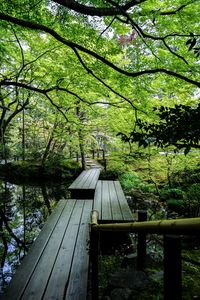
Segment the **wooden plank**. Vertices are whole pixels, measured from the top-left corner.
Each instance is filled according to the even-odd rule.
[[[84,189],[95,189],[96,185],[100,172],[100,170],[96,168],[92,169],[90,169],[82,172],[71,185],[70,184],[69,190],[73,190],[75,189],[79,190]]]
[[[59,251],[55,260],[48,283],[45,293],[43,297],[44,300],[55,299],[63,299],[65,294],[66,284],[72,279],[70,278],[71,266],[75,247],[81,218],[84,205],[84,201],[76,201],[70,220],[63,236],[62,242],[59,248]],[[50,254],[52,256],[52,250]],[[50,260],[50,255],[49,258]]]
[[[85,300],[87,296],[87,284],[88,278],[89,258],[88,247],[89,233],[89,229],[90,215],[92,208],[92,200],[85,200],[82,216],[77,239],[75,251],[73,259],[73,266],[72,264],[70,279],[65,298],[65,300]]]
[[[99,215],[99,220],[103,219],[102,218],[102,191],[101,193],[102,186],[102,182],[100,179],[97,183],[97,185],[95,191],[93,206],[93,209],[98,211]]]
[[[96,209],[99,213],[99,220],[102,221],[113,221],[120,222],[124,220],[125,221],[131,221],[133,220],[133,216],[129,207],[126,199],[120,184],[119,181],[98,181],[95,191],[93,209]]]
[[[114,182],[117,193],[118,198],[120,205],[123,217],[123,220],[127,221],[132,220],[133,220],[133,216],[129,207],[126,199],[120,184],[119,181],[116,181]]]
[[[45,249],[42,254],[32,276],[27,286],[22,298],[24,300],[35,300],[42,299],[42,297],[46,288],[47,283],[53,267],[58,252],[60,248],[61,243],[68,223],[74,210],[74,206],[76,202],[75,200],[66,201],[65,207],[51,235],[51,237],[46,245]]]
[[[84,189],[88,189],[90,183],[92,179],[94,171],[93,173],[93,169],[90,169],[86,171],[87,173],[86,172],[87,177],[86,175],[82,184],[82,186],[79,186],[79,188]]]
[[[95,189],[97,184],[98,179],[100,174],[100,169],[94,169],[95,171],[95,173],[91,181],[89,188],[91,189]]]
[[[79,177],[70,185],[69,189],[71,192],[71,197],[75,199],[85,199],[94,198],[94,194],[96,185],[99,177],[100,171],[100,170],[96,168],[97,169],[92,169],[85,171],[84,171],[79,175],[81,178],[80,180]]]
[[[69,187],[69,189],[73,189],[80,185],[82,185],[82,182],[84,182],[85,178],[86,175],[86,179],[89,174],[86,172],[88,171],[82,171],[81,173],[73,182]]]
[[[23,289],[20,289],[19,297],[17,297],[14,289],[11,295],[3,299],[42,300],[56,299],[77,300],[85,300],[87,296],[87,286],[89,262],[88,246],[90,213],[92,209],[93,201],[91,200],[62,200],[46,224],[47,229],[45,236],[42,231],[37,240],[39,240],[43,235],[43,240],[42,249],[38,248],[38,252],[34,252],[34,262],[32,265],[31,256],[27,255],[27,267],[32,266],[28,273],[26,268],[21,270],[27,275],[27,281],[24,277]],[[19,277],[15,284],[19,284]]]
[[[84,183],[80,188],[87,189],[89,189],[90,184],[93,178],[94,175],[95,177],[95,169],[91,169],[87,171],[89,175],[86,179]]]
[[[67,203],[63,200],[61,200],[53,212],[49,217],[48,220],[37,238],[29,251],[27,256],[23,260],[12,280],[6,292],[2,297],[2,299],[9,300],[13,300],[13,295],[15,295],[15,300],[21,299],[21,296],[26,286],[29,281],[31,276],[48,241]]]
[[[110,181],[109,184],[110,203],[111,203],[112,216],[113,220],[118,221],[124,220],[123,219],[123,215],[121,209],[121,208],[117,194],[117,191],[115,186],[114,181]]]
[[[107,220],[112,220],[112,215],[110,203],[109,190],[108,185],[108,181],[102,181],[102,190],[101,188],[102,196],[102,220],[109,221]]]

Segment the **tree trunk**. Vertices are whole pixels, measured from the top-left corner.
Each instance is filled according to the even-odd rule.
[[[41,163],[43,167],[45,163],[50,150],[51,145],[53,140],[53,136],[51,136],[49,140],[45,149],[45,151],[42,158],[42,163]]]
[[[81,159],[82,169],[85,170],[86,168],[85,152],[84,148],[84,144],[83,137],[81,129],[80,128],[78,133],[79,139],[79,143],[80,151]]]

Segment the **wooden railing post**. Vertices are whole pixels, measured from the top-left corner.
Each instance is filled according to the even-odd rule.
[[[137,251],[137,269],[140,270],[144,270],[145,266],[146,258],[146,233],[140,233],[138,234]],[[143,210],[139,210],[141,211],[138,211],[138,222],[148,221],[147,220],[147,211]]]
[[[182,298],[182,278],[181,257],[181,240],[179,236],[171,235],[165,235],[164,238],[164,299],[167,300],[181,300]]]

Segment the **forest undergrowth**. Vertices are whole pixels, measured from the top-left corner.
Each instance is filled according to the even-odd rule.
[[[107,172],[102,174],[102,178],[111,177],[119,179],[126,194],[129,204],[134,214],[138,210],[147,210],[149,220],[157,220],[161,219],[198,217],[200,214],[200,157],[199,153],[194,151],[187,155],[170,153],[159,153],[152,155],[141,153],[136,153],[134,157],[110,157]],[[126,287],[119,299],[163,299],[163,237],[156,235],[147,235],[147,263],[144,271],[148,279],[148,283],[135,288]],[[127,243],[120,243],[119,237],[119,247],[108,251],[110,253],[100,255],[100,289],[102,299],[115,299],[115,290],[112,281],[118,270],[123,274],[123,270],[131,270],[133,273],[136,269],[136,257],[137,239],[135,235],[131,235],[131,241],[127,239]],[[200,278],[200,238],[196,236],[191,237],[182,236],[182,287],[183,299],[200,299],[200,290],[199,286]]]

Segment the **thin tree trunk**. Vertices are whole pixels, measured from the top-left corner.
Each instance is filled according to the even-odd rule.
[[[85,170],[86,168],[86,162],[85,157],[84,144],[83,137],[81,129],[80,128],[78,133],[79,139],[79,143],[80,151],[81,159],[82,169]]]

